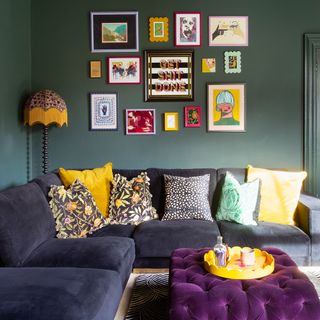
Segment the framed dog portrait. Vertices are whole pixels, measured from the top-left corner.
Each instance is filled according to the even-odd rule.
[[[199,47],[201,46],[202,29],[201,24],[201,12],[175,12],[174,17],[175,25],[174,23],[175,29],[175,46],[180,47],[190,46]]]
[[[126,109],[126,134],[129,135],[154,135],[156,132],[156,125],[155,118],[156,120],[155,113],[155,109]]]

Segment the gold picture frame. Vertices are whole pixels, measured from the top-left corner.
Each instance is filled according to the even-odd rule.
[[[152,17],[150,18],[149,19],[149,38],[150,42],[168,42],[168,18],[166,17]]]
[[[89,62],[89,77],[92,78],[100,78],[102,77],[101,70],[101,61],[99,60],[92,60],[90,61]]]
[[[177,131],[179,130],[178,119],[178,112],[165,112],[164,115],[164,130],[167,131]]]

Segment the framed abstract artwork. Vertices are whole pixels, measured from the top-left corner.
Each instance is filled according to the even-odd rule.
[[[92,78],[101,78],[101,61],[99,60],[93,60],[89,62],[89,77]]]
[[[224,54],[224,59],[225,73],[240,73],[241,71],[241,52],[239,51],[226,51]]]
[[[149,38],[150,42],[167,42],[168,40],[168,18],[166,17],[153,17],[149,18]]]
[[[208,100],[207,104],[208,116],[207,118],[208,122],[208,131],[238,132],[245,132],[245,84],[208,84],[207,87]]]
[[[127,11],[122,12],[90,12],[91,26],[91,52],[135,52],[139,51],[138,12],[134,11]]]
[[[155,113],[155,109],[126,109],[126,134],[129,135],[152,135],[156,133],[156,124],[155,120],[156,118]]]
[[[199,106],[186,106],[184,109],[184,119],[185,127],[190,128],[201,127],[201,107]]]
[[[248,16],[209,16],[209,46],[248,46]]]
[[[90,93],[90,130],[118,130],[118,93]]]
[[[174,30],[175,38],[175,46],[182,46],[180,47],[191,46],[197,47],[201,46],[202,29],[201,28],[201,12],[175,12],[174,16],[175,20],[175,32]]]
[[[178,112],[165,112],[164,115],[164,130],[167,131],[178,131],[179,128],[178,123]]]
[[[117,57],[107,57],[107,82],[111,84],[137,84],[141,83],[141,57],[132,57],[134,56],[126,57]]]
[[[145,68],[145,101],[168,101],[193,100],[194,94],[194,77],[193,50],[147,50],[144,52]]]

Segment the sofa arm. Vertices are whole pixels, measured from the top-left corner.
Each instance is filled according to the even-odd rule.
[[[311,257],[312,265],[320,264],[320,199],[314,196],[302,193],[299,200],[295,216],[295,219],[297,226],[310,236],[311,244]]]

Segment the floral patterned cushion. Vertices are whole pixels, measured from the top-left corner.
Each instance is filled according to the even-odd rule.
[[[87,234],[99,229],[107,224],[107,220],[102,215],[98,208],[92,195],[88,189],[84,185],[78,178],[75,182],[70,185],[69,189],[66,190],[64,186],[60,186],[52,185],[48,195],[52,198],[49,203],[53,213],[56,223],[57,238],[82,238],[87,237]]]
[[[149,190],[150,180],[146,172],[142,172],[141,174],[127,182],[127,178],[119,174],[115,174],[112,182],[113,186],[111,193],[111,196],[109,210],[110,223],[129,224],[137,225],[142,222],[154,219],[158,219],[158,216],[154,207],[153,209],[151,200],[152,196]]]

